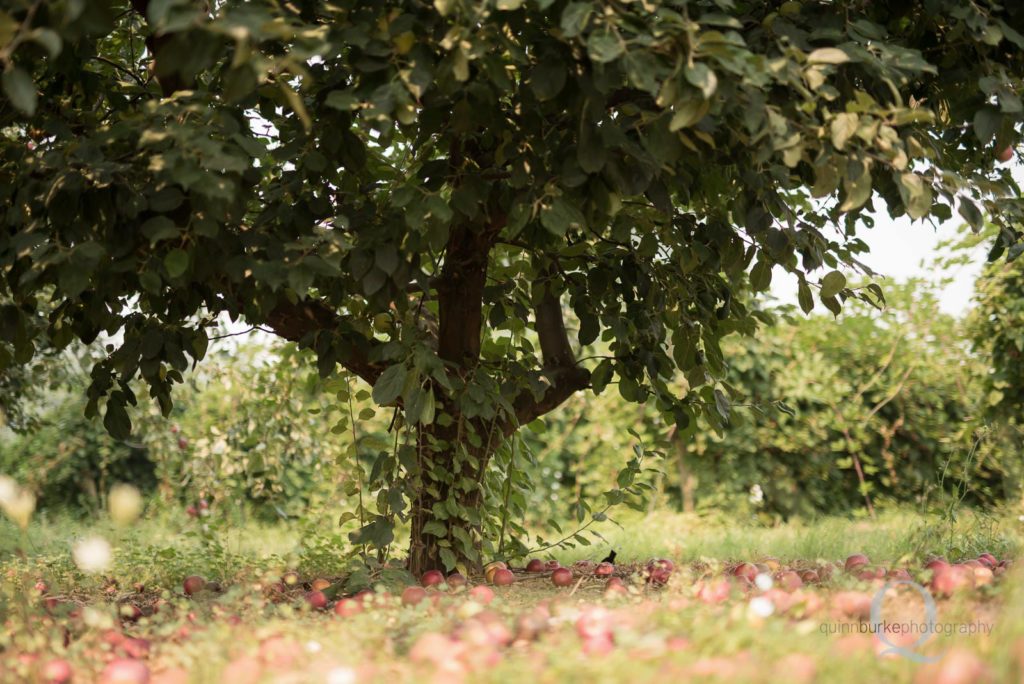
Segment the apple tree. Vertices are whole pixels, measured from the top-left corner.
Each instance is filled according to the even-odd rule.
[[[391,545],[396,520],[411,527],[410,569],[479,565],[516,500],[502,493],[515,464],[514,434],[578,392],[614,389],[627,401],[648,402],[683,431],[726,424],[731,409],[720,340],[732,332],[752,334],[762,316],[750,302],[776,278],[795,278],[805,312],[820,304],[837,315],[849,297],[881,302],[879,287],[850,288],[843,271],[864,271],[857,231],[872,225],[870,212],[944,219],[956,211],[975,227],[988,215],[1007,249],[1021,237],[1021,194],[995,155],[1021,138],[1024,6],[993,0],[637,0],[252,0],[10,0],[0,14],[0,369],[23,366],[45,350],[102,338],[108,353],[92,368],[87,409],[115,436],[127,436],[138,387],[169,412],[173,387],[207,351],[211,327],[224,315],[314,350],[320,372],[344,403],[351,377],[369,383],[376,404],[393,409],[396,447],[372,465],[380,496],[353,539],[359,544]],[[611,504],[631,493],[643,448],[625,460]]]

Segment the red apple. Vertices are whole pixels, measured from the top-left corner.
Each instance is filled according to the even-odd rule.
[[[778,583],[781,588],[788,592],[791,592],[796,590],[803,586],[803,582],[799,574],[793,571],[784,571],[778,574]]]
[[[628,594],[628,589],[621,578],[615,577],[611,577],[608,581],[605,587],[605,596],[609,597]]]
[[[402,605],[413,606],[418,604],[427,598],[427,592],[423,587],[415,586],[408,586],[403,592],[401,598]]]
[[[1006,163],[1012,160],[1014,153],[1013,147],[1008,146],[998,151],[996,156],[998,161],[1002,163]]]
[[[73,672],[70,663],[62,659],[55,659],[47,662],[42,669],[41,674],[42,680],[50,684],[66,684],[72,680]]]
[[[905,581],[912,580],[910,573],[906,569],[900,568],[894,568],[889,571],[887,577],[892,580],[896,580]]]
[[[594,570],[595,576],[602,577],[607,577],[613,575],[615,571],[615,567],[612,563],[606,562],[602,562],[597,565]]]
[[[198,516],[198,511],[194,505],[190,505],[186,508],[186,512],[188,516],[193,518]]]
[[[514,583],[515,579],[514,575],[509,569],[501,568],[495,571],[493,575],[493,584],[500,586],[508,586]]]
[[[485,605],[490,604],[493,600],[495,596],[494,592],[489,587],[482,585],[470,588],[468,593],[469,597],[476,601]]]
[[[350,617],[363,611],[363,606],[360,600],[349,598],[344,598],[337,601],[334,606],[334,613],[342,617]]]
[[[191,596],[196,594],[204,590],[206,586],[206,580],[200,576],[195,575],[186,577],[183,583],[183,590],[186,595]]]
[[[543,560],[537,559],[531,559],[527,564],[525,568],[527,572],[533,573],[537,573],[545,571],[545,564]]]
[[[947,596],[952,594],[972,587],[974,583],[974,576],[973,569],[960,565],[956,565],[936,572],[931,582],[932,591],[938,595]]]
[[[989,568],[993,568],[997,566],[999,561],[995,556],[991,554],[986,552],[979,555],[978,560],[989,567]]]
[[[566,587],[572,584],[573,580],[573,574],[571,570],[567,568],[562,568],[560,567],[552,572],[551,580],[554,585],[560,587]]]
[[[310,607],[317,610],[323,609],[328,605],[328,600],[325,594],[321,591],[310,591],[305,594],[305,600]]]
[[[938,572],[948,569],[950,565],[945,559],[939,558],[934,558],[925,563],[925,568],[932,571],[933,575]]]
[[[178,448],[181,450],[185,450],[188,446],[188,441],[183,437],[179,437],[177,441]]]
[[[465,586],[467,585],[467,580],[460,572],[453,572],[447,577],[446,582],[448,587],[453,589]]]
[[[732,573],[733,576],[744,579],[748,581],[753,582],[758,573],[757,568],[749,563],[743,562],[733,568]]]
[[[853,554],[848,557],[845,562],[845,570],[848,572],[852,572],[860,567],[868,565],[870,561],[866,555],[862,554]]]
[[[550,560],[545,563],[545,570],[549,571],[553,571],[558,569],[561,567],[560,563],[556,560]]]
[[[817,583],[820,579],[818,573],[814,570],[808,569],[800,573],[800,577],[803,582],[808,584],[813,583]]]
[[[100,684],[147,684],[150,680],[150,670],[143,662],[132,659],[119,658],[112,661],[104,668],[99,679]]]
[[[995,577],[993,570],[988,567],[982,566],[984,567],[973,568],[975,586],[984,586],[992,583]]]
[[[421,576],[421,583],[423,587],[430,587],[439,585],[443,583],[445,579],[443,573],[438,570],[429,570]]]

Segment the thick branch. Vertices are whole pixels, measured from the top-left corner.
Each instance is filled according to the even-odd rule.
[[[558,407],[577,392],[589,386],[590,372],[577,364],[565,328],[560,298],[542,281],[535,286],[544,288],[544,292],[535,305],[535,326],[541,346],[545,375],[551,384],[538,400],[530,390],[522,392],[514,403],[516,413],[517,425],[507,425],[505,432],[510,434],[519,425],[526,424]]]
[[[282,299],[266,318],[265,324],[277,335],[290,341],[297,342],[306,337],[309,333],[317,331],[344,331],[343,319],[328,307],[320,302],[313,300],[305,300],[294,304]],[[351,333],[348,348],[344,357],[338,359],[346,369],[373,385],[384,369],[384,365],[370,361],[367,347],[376,346],[376,342],[355,333]]]

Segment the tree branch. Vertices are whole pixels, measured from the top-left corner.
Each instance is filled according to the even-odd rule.
[[[376,342],[348,329],[341,317],[323,303],[315,300],[304,300],[294,304],[287,300],[281,300],[266,317],[265,324],[277,335],[290,341],[299,342],[312,332],[321,331],[332,331],[341,333],[343,338],[350,342],[347,346],[345,357],[339,358],[339,362],[348,370],[373,385],[385,368],[385,364],[371,361],[369,351],[378,346]]]
[[[526,424],[556,408],[577,392],[589,386],[590,372],[577,364],[564,323],[561,301],[551,288],[549,279],[536,281],[534,288],[543,288],[543,292],[534,306],[536,331],[540,342],[544,367],[544,374],[551,384],[538,399],[530,390],[522,392],[514,402],[516,424],[505,425],[505,434],[510,434],[520,425]]]

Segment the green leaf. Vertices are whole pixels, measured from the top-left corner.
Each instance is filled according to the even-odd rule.
[[[975,134],[981,143],[985,144],[989,144],[995,136],[998,131],[1001,124],[1002,118],[1001,114],[995,108],[986,106],[978,110],[975,114],[973,121],[973,126]]]
[[[542,59],[531,71],[529,79],[531,87],[538,100],[543,101],[552,99],[560,93],[566,83],[567,73],[565,65],[556,56],[550,56]]]
[[[449,548],[439,548],[439,555],[447,571],[452,571],[455,567],[457,562],[455,554]]]
[[[965,219],[976,233],[984,226],[984,219],[976,204],[970,199],[962,196],[959,201],[958,210],[959,214]]]
[[[572,2],[566,6],[561,17],[560,24],[564,38],[572,38],[577,36],[583,31],[586,26],[590,16],[593,11],[593,4],[590,2]]]
[[[705,63],[696,63],[685,68],[685,76],[687,81],[699,89],[705,99],[709,99],[714,93],[717,87],[717,76]]]
[[[755,264],[750,273],[750,284],[754,292],[760,292],[765,291],[769,288],[772,277],[772,267],[768,262],[759,259]]]
[[[597,173],[604,167],[606,160],[606,150],[598,131],[589,121],[583,120],[581,124],[580,136],[577,149],[577,159],[583,171],[590,174]]]
[[[447,529],[445,525],[439,521],[435,520],[431,520],[426,523],[423,528],[423,533],[432,535],[439,538],[445,538],[447,535]]]
[[[814,64],[841,64],[850,61],[849,55],[841,49],[827,47],[817,49],[811,52],[807,58],[808,62]]]
[[[805,314],[809,314],[813,309],[814,305],[813,296],[810,289],[805,280],[801,276],[798,286],[798,302],[801,309]]]
[[[700,121],[707,113],[710,107],[710,102],[705,99],[694,97],[677,100],[673,107],[673,116],[670,122],[669,130],[673,132],[693,125]]]
[[[843,202],[839,207],[840,211],[850,211],[858,208],[865,204],[872,194],[872,177],[869,169],[865,168],[861,174],[855,179],[851,180],[848,175],[844,180],[844,187],[846,192],[846,196]]]
[[[613,61],[622,55],[625,50],[625,44],[619,37],[610,30],[605,30],[592,33],[587,40],[587,48],[590,59],[599,63],[605,63]]]
[[[392,404],[400,395],[406,382],[407,370],[403,363],[395,363],[388,367],[381,375],[373,386],[372,397],[377,404],[382,406]]]
[[[123,440],[130,436],[132,427],[131,422],[124,405],[112,397],[107,402],[105,415],[103,422],[105,428],[113,438]]]
[[[189,264],[189,256],[187,252],[179,248],[170,251],[164,258],[164,265],[170,277],[175,278],[181,276],[187,271]]]
[[[419,423],[423,425],[429,425],[433,423],[435,418],[436,402],[432,388],[428,388],[424,395],[419,417]]]
[[[820,296],[823,300],[827,298],[833,297],[846,287],[847,279],[840,271],[832,271],[825,275],[821,282]]]
[[[905,173],[899,176],[899,185],[900,193],[909,216],[914,219],[922,218],[930,213],[933,195],[931,186],[925,182],[923,178],[915,173]]]
[[[557,197],[548,206],[542,209],[540,217],[542,225],[551,233],[560,237],[564,236],[571,227],[580,228],[584,226],[584,217],[577,207],[562,197]]]
[[[859,118],[856,113],[839,113],[832,121],[830,125],[831,138],[834,147],[838,150],[842,150],[845,146],[846,142],[852,137],[858,128]]]
[[[28,73],[20,67],[10,67],[3,72],[2,83],[5,94],[14,106],[23,113],[29,116],[34,115],[37,107],[38,97],[34,83]]]

